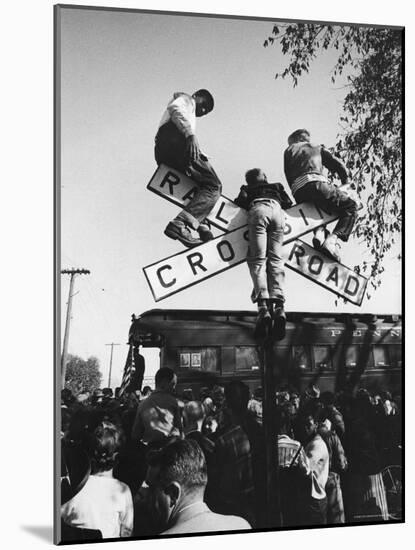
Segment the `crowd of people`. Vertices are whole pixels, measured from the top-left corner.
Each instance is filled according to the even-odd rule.
[[[97,391],[90,397],[75,398],[68,389],[62,391],[62,421],[61,524],[63,541],[106,538],[137,537],[213,531],[236,531],[254,528],[319,525],[389,520],[388,506],[382,472],[387,465],[400,463],[401,429],[400,397],[385,391],[375,394],[359,388],[354,394],[322,392],[314,385],[301,394],[290,389],[276,392],[274,407],[276,435],[272,448],[274,455],[273,488],[269,488],[269,454],[263,426],[263,392],[260,386],[252,392],[243,381],[233,381],[225,385],[199,389],[196,397],[190,388],[176,395],[177,376],[171,369],[163,367],[155,375],[155,391],[146,386],[141,392],[112,393],[110,388]]]

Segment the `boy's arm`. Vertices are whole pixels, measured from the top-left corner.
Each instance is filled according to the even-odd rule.
[[[338,159],[331,154],[324,146],[321,146],[321,154],[323,166],[324,166],[330,171],[339,175],[342,185],[346,185],[348,177],[346,168],[343,162]]]
[[[277,183],[278,186],[281,199],[281,206],[285,211],[293,206],[293,202],[289,196],[286,192],[283,185],[281,183]]]
[[[248,205],[247,203],[248,197],[245,184],[240,189],[239,195],[234,199],[235,204],[242,208],[247,209]]]
[[[183,133],[186,138],[194,135],[194,124],[193,120],[195,116],[193,100],[186,94],[180,93],[178,94],[174,94],[174,98],[167,107],[167,110],[173,123],[174,123],[181,133]]]
[[[287,182],[290,184],[292,183],[290,175],[289,166],[289,160],[290,154],[287,148],[284,152],[284,171]]]

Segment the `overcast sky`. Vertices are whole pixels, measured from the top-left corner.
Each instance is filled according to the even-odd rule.
[[[294,90],[290,81],[275,80],[274,75],[286,62],[276,47],[263,48],[263,41],[272,32],[273,22],[71,9],[63,9],[61,13],[62,164],[61,177],[62,218],[62,267],[85,267],[92,274],[76,278],[69,351],[85,358],[93,354],[99,358],[103,374],[107,377],[110,349],[106,344],[113,342],[123,344],[114,348],[113,385],[118,385],[125,361],[130,316],[152,308],[254,309],[250,299],[251,283],[246,265],[241,265],[200,284],[155,304],[142,272],[142,267],[180,251],[180,244],[162,235],[165,224],[178,213],[176,207],[145,189],[156,167],[153,155],[154,134],[167,103],[175,91],[192,92],[199,88],[208,88],[215,97],[215,110],[208,116],[198,119],[197,134],[202,148],[209,156],[223,184],[223,193],[232,198],[237,194],[246,170],[253,167],[262,167],[270,180],[286,183],[283,173],[282,156],[288,134],[299,127],[308,127],[316,141],[330,146],[335,143],[344,89],[331,83],[329,73],[335,62],[337,52],[329,52],[319,57]],[[388,259],[382,285],[371,300],[365,300],[361,308],[351,305],[335,305],[335,296],[290,270],[287,274],[287,311],[401,312],[400,282],[402,265],[396,260],[397,247]],[[352,241],[343,247],[343,263],[352,266],[363,258],[365,248]],[[62,330],[68,291],[68,276],[62,276]]]

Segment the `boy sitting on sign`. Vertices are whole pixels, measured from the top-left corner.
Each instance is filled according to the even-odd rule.
[[[246,172],[245,178],[247,185],[243,185],[235,202],[239,206],[248,210],[248,225],[249,243],[247,261],[254,288],[252,294],[252,301],[258,303],[258,314],[255,331],[256,338],[267,338],[272,324],[275,340],[284,339],[286,318],[284,310],[284,304],[285,300],[283,291],[284,275],[282,251],[285,222],[285,215],[282,209],[286,209],[293,206],[281,183],[268,183],[265,173],[261,169],[255,168]]]
[[[160,123],[155,140],[155,159],[158,165],[163,163],[185,174],[191,178],[199,185],[193,197],[180,213],[168,224],[164,232],[170,238],[177,239],[188,247],[194,247],[214,238],[205,220],[220,197],[222,185],[208,159],[201,151],[195,134],[196,126],[196,118],[204,116],[213,110],[214,104],[213,98],[209,91],[201,89],[191,95],[181,92],[175,93],[169,103]],[[192,234],[192,230],[199,232],[197,238]]]
[[[320,249],[330,257],[340,262],[339,247],[340,249],[339,239],[347,243],[354,226],[358,204],[345,190],[338,187],[329,182],[323,172],[323,167],[338,175],[343,186],[347,184],[347,172],[343,163],[335,157],[322,145],[317,145],[310,143],[310,133],[305,129],[299,129],[292,133],[288,138],[289,147],[284,151],[284,170],[289,185],[297,203],[304,202],[311,202],[322,209],[340,214],[340,217],[331,235],[325,228],[319,228],[314,232],[313,245],[316,249]]]

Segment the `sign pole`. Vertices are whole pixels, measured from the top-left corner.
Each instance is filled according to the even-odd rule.
[[[278,438],[276,422],[276,404],[274,368],[275,359],[273,351],[273,344],[272,340],[268,338],[260,346],[262,358],[263,402],[263,422],[265,445],[266,471],[266,501],[267,523],[267,527],[276,527],[280,526],[279,488],[278,461],[277,457],[278,449]]]

